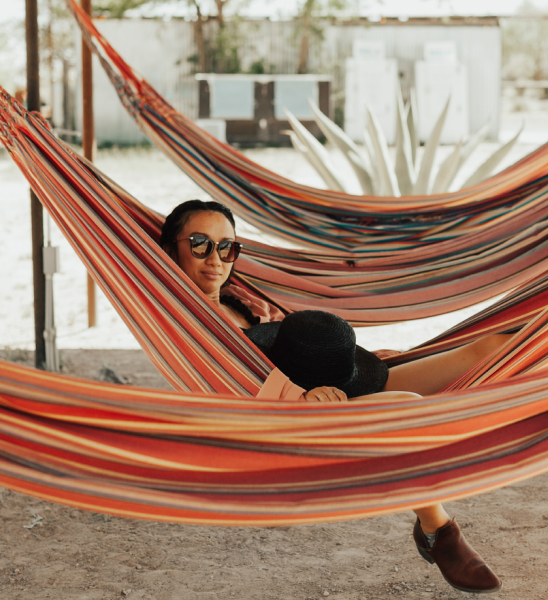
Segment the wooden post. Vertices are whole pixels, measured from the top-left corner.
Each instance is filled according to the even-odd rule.
[[[44,369],[45,357],[45,341],[44,337],[45,321],[45,277],[43,271],[43,262],[42,251],[44,238],[43,225],[43,211],[42,206],[35,194],[30,191],[31,215],[33,274],[34,302],[35,340],[35,364],[37,368]],[[40,111],[39,66],[39,41],[37,0],[26,0],[26,39],[27,61],[27,106],[29,111]]]
[[[94,161],[95,147],[94,125],[93,110],[93,88],[92,65],[92,53],[82,37],[82,84],[83,106],[83,118],[82,141],[84,157],[90,161]],[[88,326],[92,327],[96,325],[96,287],[92,278],[88,272],[87,281],[88,303]],[[81,5],[84,11],[91,16],[92,13],[91,0],[81,0]]]

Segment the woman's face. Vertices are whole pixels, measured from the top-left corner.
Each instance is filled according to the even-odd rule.
[[[200,211],[191,216],[189,220],[180,231],[177,237],[176,247],[176,256],[171,256],[187,275],[206,295],[216,297],[219,293],[221,287],[229,277],[233,263],[228,263],[221,261],[216,247],[210,256],[204,259],[195,258],[191,252],[189,237],[193,235],[202,235],[208,237],[214,242],[219,242],[225,240],[235,240],[235,233],[232,225],[224,215],[213,211]]]

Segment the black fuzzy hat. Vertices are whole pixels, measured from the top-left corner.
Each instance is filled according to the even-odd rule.
[[[335,387],[345,392],[349,398],[375,393],[382,390],[388,377],[388,369],[384,362],[375,355],[356,345],[356,338],[353,328],[343,319],[328,312],[307,310],[295,312],[285,317],[283,321],[259,324],[245,330],[246,334],[291,381],[307,390],[325,385]]]

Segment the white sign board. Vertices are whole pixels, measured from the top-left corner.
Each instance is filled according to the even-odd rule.
[[[426,42],[424,45],[424,57],[425,61],[433,62],[456,63],[457,61],[457,50],[456,43],[452,41],[436,41],[434,42]]]
[[[468,94],[468,77],[466,67],[462,64],[431,61],[416,61],[415,66],[415,75],[418,115],[419,137],[422,142],[427,140],[449,97],[451,98],[448,112],[440,140],[441,144],[455,144],[467,138],[469,133]]]
[[[353,58],[364,60],[384,60],[386,57],[386,50],[385,43],[381,41],[365,40],[357,39],[353,41]]]
[[[366,105],[375,113],[389,145],[394,144],[396,136],[396,118],[397,114],[396,93],[398,82],[398,71],[396,59],[376,60],[364,60],[353,58],[346,58],[345,105],[345,131],[354,141],[363,142],[366,123]]]
[[[228,119],[254,119],[254,82],[249,79],[232,79],[216,79],[209,81],[210,97],[210,116],[213,118]]]
[[[274,114],[276,119],[282,120],[286,120],[284,108],[288,109],[297,119],[313,120],[314,116],[309,103],[309,99],[318,105],[318,84],[316,81],[306,80],[301,81],[293,80],[282,81],[274,82]]]

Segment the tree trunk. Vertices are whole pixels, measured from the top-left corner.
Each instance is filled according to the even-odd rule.
[[[302,37],[301,42],[299,60],[298,70],[298,74],[306,74],[308,70],[308,53],[309,45],[308,32],[306,29]]]
[[[301,41],[299,57],[298,74],[306,74],[308,70],[309,39],[312,22],[312,17],[315,6],[316,0],[306,0],[302,10],[301,17],[302,36]]]
[[[52,1],[48,0],[48,21],[46,31],[46,42],[48,53],[47,64],[48,62],[48,70],[50,93],[49,101],[51,113],[50,114],[50,122],[53,128],[55,127],[54,116],[55,95],[54,84],[54,47],[52,30],[53,10]]]
[[[206,53],[202,14],[199,6],[196,0],[193,1],[197,11],[197,20],[193,22],[194,35],[198,53],[198,72],[207,72]]]
[[[220,29],[224,27],[224,19],[223,12],[224,6],[228,0],[215,0],[215,2],[217,9],[218,13],[216,19],[217,17],[218,24]]]

